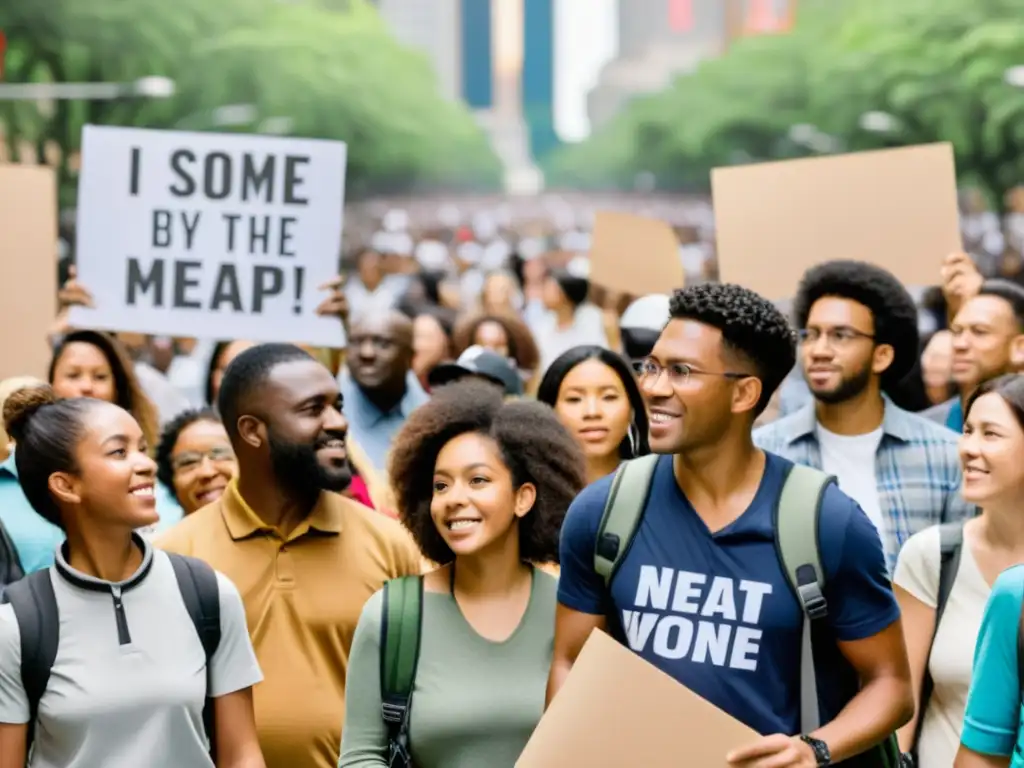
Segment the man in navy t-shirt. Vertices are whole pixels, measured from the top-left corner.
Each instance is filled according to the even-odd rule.
[[[559,688],[593,628],[605,629],[623,640],[633,651],[721,709],[765,735],[761,741],[727,757],[730,763],[748,768],[828,765],[861,753],[901,726],[913,713],[911,685],[899,616],[877,531],[858,505],[834,486],[828,487],[822,504],[818,534],[829,609],[827,618],[840,650],[862,679],[861,690],[836,718],[811,734],[800,734],[800,693],[801,609],[787,581],[775,547],[773,511],[791,462],[756,449],[751,438],[752,424],[795,362],[795,337],[784,317],[761,296],[735,285],[703,284],[674,293],[670,320],[639,376],[649,410],[651,448],[660,455],[642,521],[608,589],[594,567],[595,540],[611,484],[610,476],[586,488],[572,504],[562,529],[559,595],[554,657],[548,691],[549,702]]]

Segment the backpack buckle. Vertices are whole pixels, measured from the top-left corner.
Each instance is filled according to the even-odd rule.
[[[391,702],[382,702],[382,718],[385,722],[396,725],[404,723],[408,708],[406,704],[399,704]]]
[[[828,614],[828,605],[818,583],[801,584],[797,589],[803,609],[808,618],[813,621],[819,620],[825,618]]]

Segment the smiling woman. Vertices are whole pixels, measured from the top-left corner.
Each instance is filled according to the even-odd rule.
[[[32,765],[67,765],[79,760],[90,765],[145,765],[157,768],[212,768],[211,747],[248,768],[263,768],[253,717],[251,687],[262,679],[248,635],[241,599],[232,583],[199,561],[156,552],[136,530],[156,521],[155,467],[140,425],[122,407],[93,398],[60,399],[49,385],[16,390],[3,405],[5,428],[16,439],[17,477],[34,511],[67,533],[52,569],[40,570],[7,587],[7,603],[0,606],[0,766],[25,766],[27,749],[31,745]],[[200,602],[215,600],[219,613],[218,653],[207,656],[177,579],[186,570]],[[216,733],[203,726],[208,698],[218,724]],[[160,746],[172,742],[176,745],[172,756]],[[51,667],[59,667],[60,675],[48,675]]]
[[[379,592],[365,606],[352,644],[339,768],[388,766],[389,732],[381,717],[381,681],[382,637],[398,630],[390,621],[412,621],[421,627],[421,644],[413,680],[416,701],[407,727],[412,761],[418,768],[484,764],[512,767],[540,718],[553,640],[556,580],[532,564],[557,560],[559,529],[569,504],[584,484],[584,464],[580,449],[549,408],[537,403],[504,400],[500,390],[484,382],[464,381],[446,386],[411,415],[395,443],[390,470],[398,495],[400,517],[426,557],[442,566],[407,583],[422,595],[418,616],[389,617],[386,631],[381,616],[387,597]]]
[[[211,409],[185,411],[165,427],[156,452],[157,478],[173,493],[187,515],[220,498],[231,479],[236,476],[238,469],[237,461],[226,431],[216,413]]]

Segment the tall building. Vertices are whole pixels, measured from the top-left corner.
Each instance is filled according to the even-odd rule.
[[[496,152],[505,164],[511,186],[526,190],[536,185],[537,172],[532,159],[557,145],[554,125],[554,17],[553,0],[374,0],[379,12],[401,42],[425,52],[436,71],[443,95],[465,101],[490,136]]]
[[[462,98],[467,89],[465,80],[466,62],[462,54],[466,47],[462,17],[466,15],[466,6],[488,8],[486,1],[482,3],[471,0],[374,0],[379,12],[401,42],[424,52],[430,60],[436,73],[441,93],[451,99]],[[481,95],[476,91],[472,91],[472,82],[469,89],[476,96]],[[473,20],[471,16],[467,19],[473,27]],[[467,50],[471,56],[475,54],[475,50]],[[489,47],[489,41],[485,40],[483,44]]]
[[[736,36],[784,31],[792,24],[798,0],[619,0],[619,54],[603,70],[598,85],[588,97],[588,111],[594,128],[608,120],[635,96],[657,92],[669,86],[675,77],[693,71],[703,59],[721,55]]]

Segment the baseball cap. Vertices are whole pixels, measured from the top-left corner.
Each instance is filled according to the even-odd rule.
[[[649,294],[635,300],[627,307],[620,320],[619,325],[621,329],[628,329],[647,330],[661,332],[670,319],[670,312],[669,308],[670,296],[663,294]]]
[[[428,374],[428,382],[433,388],[473,375],[482,377],[502,386],[507,396],[520,396],[523,392],[522,380],[513,364],[506,358],[491,350],[479,345],[475,345],[466,349],[455,362],[438,365]]]

